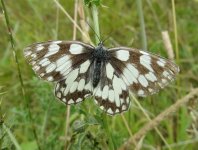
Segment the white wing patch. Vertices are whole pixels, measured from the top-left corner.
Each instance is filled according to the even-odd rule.
[[[43,58],[45,59],[41,59],[39,63],[39,66],[40,64],[43,68],[44,67],[50,64],[50,62],[48,58]],[[37,62],[35,61],[34,60],[34,64],[31,65],[33,65]]]
[[[55,63],[53,63],[49,64],[46,68],[46,73],[49,73],[55,70],[56,68],[56,67]],[[36,69],[36,71],[37,71],[37,70]]]
[[[81,54],[83,51],[83,46],[78,44],[71,44],[69,51],[72,53],[70,54]]]
[[[40,45],[39,44],[36,48],[36,51],[40,51],[44,49],[44,46]]]
[[[60,47],[60,46],[56,44],[53,44],[49,45],[47,54],[44,56],[46,58],[57,53],[59,51]]]
[[[91,63],[90,60],[89,60],[85,61],[85,62],[81,64],[80,69],[80,73],[84,73],[87,72],[88,69]]]
[[[130,51],[123,50],[119,50],[115,52],[116,54],[116,58],[122,61],[127,61],[128,60],[130,55],[129,52]]]
[[[153,82],[157,81],[157,77],[155,76],[153,72],[148,72],[150,73],[145,74],[145,76],[149,81]]]
[[[153,71],[153,68],[151,66],[151,59],[150,55],[147,54],[147,55],[144,54],[140,56],[140,64],[147,68],[148,70]]]
[[[163,59],[159,59],[157,62],[158,65],[162,67],[164,67],[166,63]]]
[[[146,78],[145,79],[144,75],[140,75],[138,78],[139,83],[144,87],[147,87],[148,86],[148,82]]]
[[[106,68],[107,78],[111,80],[112,80],[113,77],[114,69],[110,63],[107,63]]]

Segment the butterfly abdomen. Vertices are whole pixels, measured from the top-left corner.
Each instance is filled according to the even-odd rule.
[[[101,64],[102,62],[97,60],[94,64],[93,77],[92,79],[94,80],[92,82],[93,84],[94,89],[98,84],[100,80],[101,72]]]

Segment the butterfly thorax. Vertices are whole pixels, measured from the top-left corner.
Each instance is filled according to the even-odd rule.
[[[107,50],[108,49],[104,47],[102,43],[99,43],[98,45],[93,52],[92,57],[92,61],[94,66],[93,67],[93,72],[92,81],[93,87],[96,87],[98,84],[101,78],[102,72],[105,64],[108,60],[109,58],[109,54]]]
[[[92,58],[95,59],[102,61],[105,61],[109,59],[109,55],[106,46],[105,48],[101,42],[99,45],[98,43],[98,45],[93,52]]]

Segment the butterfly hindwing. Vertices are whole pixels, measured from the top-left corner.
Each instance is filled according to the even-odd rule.
[[[62,80],[57,83],[55,89],[55,93],[56,97],[66,104],[76,104],[82,101],[87,97],[91,95],[91,90],[92,90],[91,86],[91,82],[88,73],[89,75],[90,64],[91,66],[91,62],[92,61],[88,60],[86,61],[74,69],[67,75],[65,79]]]
[[[109,53],[110,52],[112,56],[110,60],[110,61],[113,66],[117,71],[129,88],[131,92],[139,96],[145,97],[145,96],[153,94],[157,92],[162,88],[164,87],[175,78],[176,74],[179,72],[179,68],[172,62],[171,61],[156,55],[150,53],[145,51],[134,49],[123,47],[118,47],[120,48],[115,48],[109,49]]]
[[[36,43],[28,47],[24,50],[24,54],[29,63],[31,64],[33,69],[38,76],[48,81],[57,81],[61,80],[68,75],[68,74],[71,70],[79,65],[85,61],[90,57],[90,51],[92,51],[95,49],[91,45],[85,44],[81,42],[75,41],[48,41],[50,42]]]
[[[130,103],[129,97],[128,88],[119,75],[109,62],[105,63],[107,64],[103,64],[102,71],[102,73],[100,81],[98,85],[94,90],[93,94],[96,102],[102,110],[111,115],[113,115],[128,110]]]

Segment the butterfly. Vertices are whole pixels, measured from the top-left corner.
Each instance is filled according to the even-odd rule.
[[[129,96],[131,93],[141,97],[143,97],[157,93],[160,89],[165,87],[172,81],[174,80],[179,71],[179,67],[171,61],[147,51],[126,47],[106,48],[102,41],[96,47],[79,41],[50,41],[46,42],[36,43],[25,48],[24,52],[24,56],[32,66],[35,73],[42,79],[56,83],[55,88],[55,95],[59,100],[68,105],[78,103],[89,97],[93,97],[94,101],[98,104],[101,109],[110,115],[121,113],[128,110],[130,106],[130,100]]]

